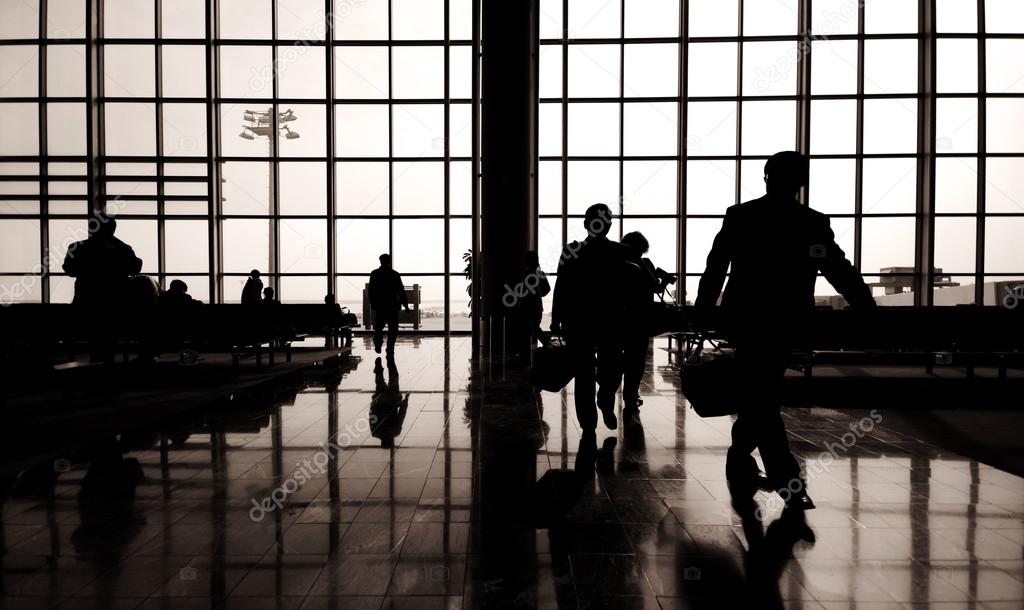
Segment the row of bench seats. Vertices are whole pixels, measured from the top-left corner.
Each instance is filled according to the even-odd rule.
[[[231,304],[129,308],[114,303],[108,308],[88,308],[64,304],[17,304],[0,308],[0,342],[6,354],[17,344],[40,349],[74,354],[78,349],[99,344],[112,351],[127,353],[142,350],[159,353],[192,351],[200,353],[231,353],[236,365],[242,356],[254,354],[258,366],[262,364],[262,356],[265,352],[271,365],[276,352],[283,350],[290,361],[292,342],[311,336],[325,337],[329,345],[351,341],[351,328],[357,324],[352,315],[344,315],[340,307],[321,304],[285,304],[266,306],[254,306]]]
[[[1007,367],[1024,364],[1024,308],[1013,310],[1001,307],[972,306],[909,307],[878,307],[867,311],[823,309],[814,310],[805,341],[797,350],[797,363],[809,377],[815,364],[865,363],[889,364],[918,363],[924,365],[930,374],[934,365],[954,364],[967,367],[970,374],[975,366],[996,366],[1004,376]],[[728,335],[728,324],[724,313],[720,308],[700,314],[697,325],[721,336]],[[683,341],[695,336],[694,329],[685,329],[674,337]],[[766,318],[763,323],[771,325],[772,320]]]

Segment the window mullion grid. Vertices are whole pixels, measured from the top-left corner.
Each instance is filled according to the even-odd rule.
[[[48,303],[50,299],[49,223],[48,151],[47,99],[48,94],[46,82],[47,58],[47,15],[49,0],[40,0],[39,9],[38,93],[39,98],[38,111],[38,144],[40,159],[38,166],[39,194],[38,205],[40,246],[39,251],[41,292],[40,297],[41,303]]]
[[[738,17],[737,30],[738,36],[736,42],[737,47],[736,86],[737,101],[736,124],[736,155],[734,163],[735,178],[734,191],[734,204],[740,203],[742,199],[742,166],[741,157],[743,152],[742,145],[743,125],[742,120],[744,107],[743,72],[743,66],[745,45],[743,41],[743,26],[745,6],[745,0],[738,0]]]
[[[387,252],[393,256],[394,231],[394,125],[393,117],[394,113],[394,106],[393,25],[393,12],[394,4],[393,0],[387,0],[388,5],[387,16],[388,60],[388,96],[387,100],[388,114],[388,237]]]
[[[162,27],[161,16],[163,0],[154,0],[154,29],[155,35],[154,58],[154,88],[156,99],[155,109],[156,135],[156,152],[158,159],[156,164],[157,214],[157,255],[158,260],[157,269],[158,284],[162,290],[166,284],[166,272],[165,191],[163,178],[165,173],[164,147],[164,139],[165,135],[163,123],[164,109],[162,83],[162,47],[160,43],[162,35]]]
[[[561,185],[561,202],[562,220],[561,224],[562,244],[568,243],[568,186],[569,178],[568,155],[568,137],[569,115],[568,103],[569,95],[569,65],[568,60],[569,56],[568,35],[569,11],[569,0],[562,0],[562,88],[561,111],[562,115],[561,128],[561,170],[562,174]]]
[[[798,8],[798,26],[799,34],[797,59],[798,63],[797,70],[798,77],[797,86],[797,150],[807,156],[811,154],[811,85],[812,56],[814,35],[812,28],[812,0],[800,0]],[[804,188],[802,196],[804,205],[808,205],[811,199],[810,186]]]
[[[677,291],[682,288],[684,300],[686,281],[685,277],[687,261],[686,256],[687,206],[686,191],[687,187],[688,147],[688,50],[689,24],[687,3],[681,0],[679,10],[679,37],[677,74],[679,79],[677,84],[678,90],[677,125],[678,138],[677,151],[677,191],[676,198],[677,272],[680,276],[682,285]]]
[[[866,20],[865,13],[865,3],[858,1],[857,73],[856,143],[855,170],[854,246],[853,261],[856,268],[861,269],[862,257],[862,245],[864,178],[864,143],[865,131],[864,127],[865,109],[865,36],[864,38]]]
[[[625,45],[624,41],[625,33],[625,17],[626,7],[623,0],[620,4],[620,35],[621,39],[618,44],[619,48],[619,89],[618,93],[619,117],[619,160],[617,164],[618,176],[618,200],[617,204],[619,216],[619,240],[624,234],[626,207],[624,183],[625,148],[624,144],[625,126]]]
[[[451,245],[450,232],[451,219],[450,210],[450,180],[451,176],[450,123],[451,100],[450,89],[450,55],[451,51],[450,38],[450,0],[444,0],[444,93],[443,136],[444,150],[443,177],[444,233],[443,237],[444,259],[443,300],[444,322],[444,332],[446,336],[450,331],[451,302],[450,294],[450,258],[450,249]]]
[[[219,95],[219,54],[214,41],[219,35],[216,0],[205,0],[206,37],[205,52],[207,74],[206,81],[207,141],[208,155],[207,159],[208,233],[209,246],[208,259],[208,266],[211,303],[223,302],[222,287],[222,255],[220,245],[222,241],[221,202],[222,190],[221,177],[220,120],[220,110],[216,101]]]
[[[341,297],[337,294],[337,275],[339,270],[337,264],[337,211],[336,188],[337,174],[335,158],[337,154],[336,147],[336,107],[334,102],[336,95],[334,29],[332,14],[332,0],[324,0],[325,38],[325,56],[326,100],[327,163],[326,167],[327,177],[327,211],[327,290],[326,294],[336,294],[336,300]]]
[[[269,250],[270,284],[274,289],[277,299],[281,296],[280,283],[280,207],[279,203],[280,189],[279,185],[280,177],[280,166],[279,133],[280,127],[278,102],[280,98],[278,72],[278,47],[276,43],[278,36],[278,16],[275,2],[270,3],[272,29],[271,52],[272,61],[271,65],[272,93],[273,99],[270,103],[271,121],[272,128],[270,136],[270,199],[269,204],[271,217],[269,221]]]
[[[985,1],[978,1],[978,122],[977,191],[975,265],[975,304],[984,305],[986,254],[985,253],[987,198],[987,94],[987,30]]]
[[[918,134],[917,169],[918,177],[917,194],[915,252],[915,289],[914,302],[915,306],[932,305],[934,298],[934,251],[935,217],[934,211],[935,171],[937,87],[936,57],[937,49],[935,9],[935,0],[919,0],[919,33]]]

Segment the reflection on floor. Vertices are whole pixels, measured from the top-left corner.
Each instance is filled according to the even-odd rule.
[[[758,495],[763,524],[742,523],[730,506],[723,473],[730,419],[701,420],[682,401],[662,350],[652,350],[652,372],[645,381],[642,428],[599,435],[595,469],[582,468],[571,393],[535,395],[516,382],[471,374],[468,338],[403,340],[394,367],[375,363],[376,355],[357,341],[361,364],[334,385],[307,388],[286,404],[240,406],[167,422],[156,431],[133,431],[44,463],[5,483],[2,510],[2,604],[12,608],[400,608],[513,607],[713,608],[782,606],[796,608],[1020,608],[1024,595],[1024,480],[923,443],[887,424],[885,412],[787,411],[794,448],[804,457],[817,510],[807,514],[817,539],[814,545],[791,536],[772,496]]]

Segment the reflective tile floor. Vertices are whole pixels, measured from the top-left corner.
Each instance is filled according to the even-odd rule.
[[[357,339],[358,365],[335,384],[310,387],[276,404],[234,406],[167,422],[153,431],[131,431],[38,465],[9,484],[2,505],[2,604],[4,608],[494,608],[1022,608],[1024,598],[1024,480],[917,440],[887,425],[886,412],[795,409],[785,413],[795,449],[804,461],[817,509],[806,515],[815,543],[780,512],[776,496],[759,493],[756,519],[741,519],[731,507],[723,476],[730,418],[702,420],[681,399],[663,350],[654,348],[644,391],[642,425],[623,433],[600,430],[593,459],[577,459],[580,438],[570,392],[537,396],[511,376],[471,374],[468,337],[403,339],[394,367],[375,366],[376,355]]]

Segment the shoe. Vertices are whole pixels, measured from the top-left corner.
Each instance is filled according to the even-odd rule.
[[[786,510],[803,511],[812,510],[816,508],[816,506],[812,500],[806,492],[793,496],[786,504]]]
[[[601,409],[602,416],[604,424],[608,429],[613,430],[617,429],[618,425],[618,421],[613,407],[607,409]]]

